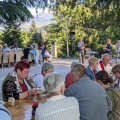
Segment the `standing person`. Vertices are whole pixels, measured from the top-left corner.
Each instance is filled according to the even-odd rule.
[[[107,41],[106,45],[104,49],[104,52],[110,55],[111,60],[112,60],[113,50],[112,51],[112,46],[111,39],[107,39]]]
[[[118,42],[116,44],[116,64],[118,61],[118,57],[120,53],[120,40],[118,40]]]
[[[108,73],[105,71],[98,71],[100,72],[96,73],[95,77],[97,81],[100,85],[104,87],[110,98],[112,102],[112,112],[111,110],[108,114],[108,120],[120,120],[120,93],[116,88],[111,85],[113,82],[114,81],[110,78],[109,77]]]
[[[39,104],[38,108],[36,110],[35,116],[35,120],[80,120],[79,104],[78,103],[77,99],[73,97],[68,97],[64,96],[64,92],[65,88],[64,83],[65,79],[64,78],[61,74],[57,73],[50,73],[46,75],[43,82],[44,82],[44,84],[46,92],[48,92],[50,96],[44,104]]]
[[[82,38],[80,38],[79,42],[77,44],[79,57],[79,61],[80,63],[82,58],[82,63],[84,63],[84,41],[83,43]]]
[[[112,105],[111,100],[110,100],[108,95],[107,95],[105,90],[102,86],[97,83],[92,81],[87,75],[86,68],[81,64],[77,64],[76,66],[75,64],[71,70],[71,75],[73,83],[70,87],[65,90],[65,96],[71,96],[77,98],[78,102],[79,102],[80,116],[80,120],[108,120],[107,117],[107,113],[112,110]]]

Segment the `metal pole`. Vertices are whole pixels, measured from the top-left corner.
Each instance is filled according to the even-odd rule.
[[[67,56],[69,59],[69,51],[68,38],[68,33],[67,22],[66,23],[66,37],[67,49]]]

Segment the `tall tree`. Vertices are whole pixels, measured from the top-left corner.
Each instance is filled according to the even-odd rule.
[[[12,21],[23,22],[27,21],[31,18],[33,17],[28,8],[36,8],[36,12],[37,12],[37,8],[43,8],[43,6],[47,6],[46,5],[48,1],[49,0],[1,0],[0,3],[0,24],[4,24],[8,21]]]

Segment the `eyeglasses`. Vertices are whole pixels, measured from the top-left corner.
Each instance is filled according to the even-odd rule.
[[[103,59],[109,61],[111,60],[109,59]]]
[[[23,71],[25,70],[21,71],[25,73],[25,74],[29,74],[30,71]]]

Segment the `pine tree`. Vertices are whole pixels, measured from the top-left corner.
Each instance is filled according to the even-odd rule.
[[[33,34],[38,32],[38,28],[37,28],[34,20],[33,19],[30,29],[30,36],[34,35]]]
[[[3,35],[2,40],[3,42],[8,44],[8,46],[12,46],[15,42],[16,43],[20,46],[18,47],[21,47],[21,42],[22,42],[20,38],[21,37],[20,34],[21,31],[19,30],[22,28],[19,28],[20,26],[21,25],[15,22],[9,22],[5,25],[4,26],[5,31],[4,29],[3,31]]]
[[[42,40],[42,38],[41,34],[36,26],[35,21],[33,20],[31,25],[29,35],[30,33],[30,42],[33,43],[41,44]]]

